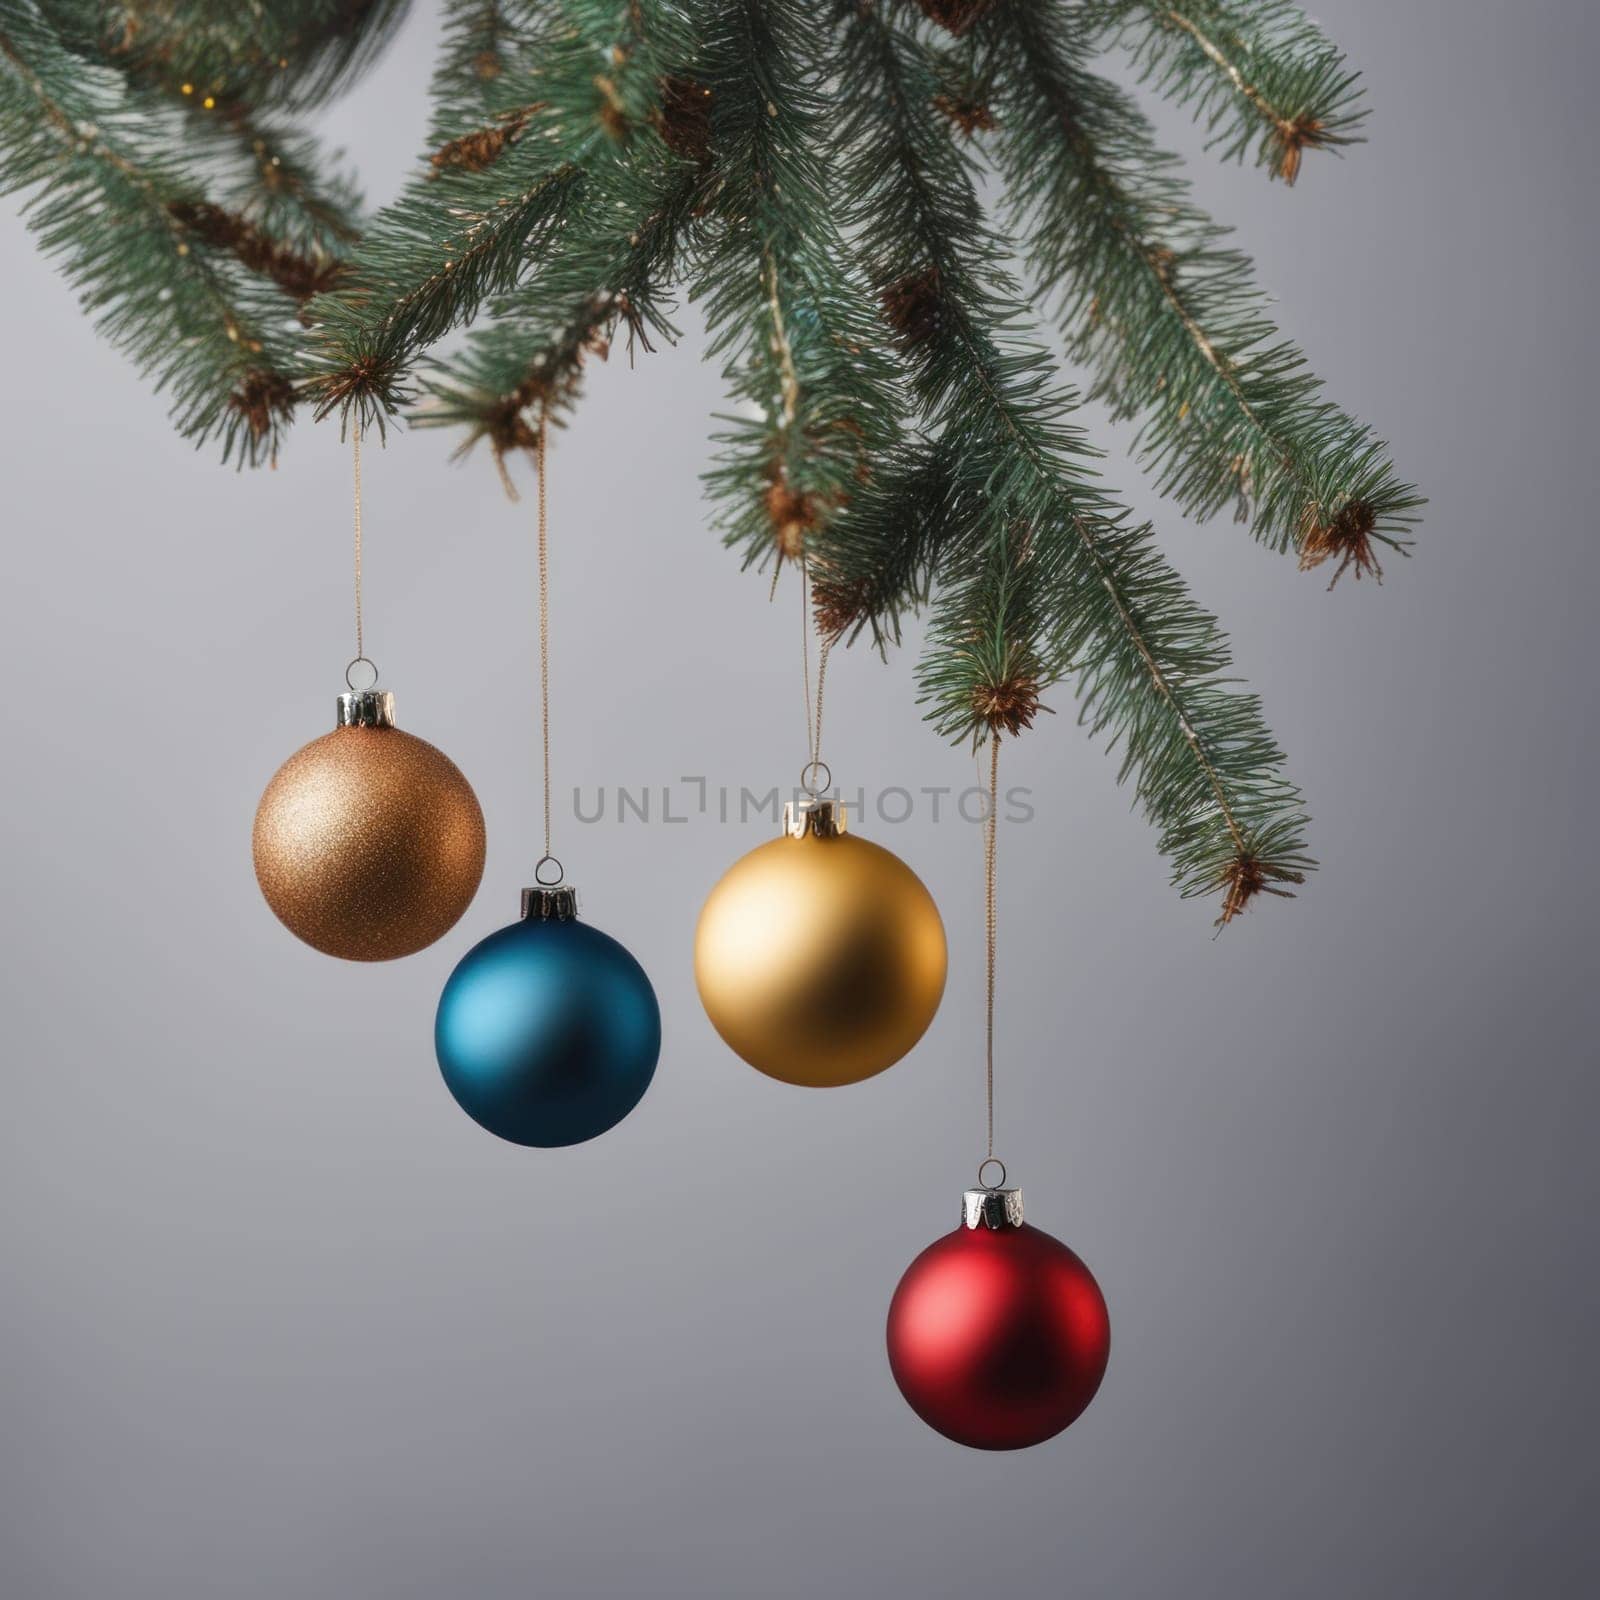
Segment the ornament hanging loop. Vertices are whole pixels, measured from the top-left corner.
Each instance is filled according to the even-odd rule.
[[[564,877],[564,867],[559,859],[547,853],[539,859],[534,869],[534,877],[537,884],[544,888],[552,888],[562,884]],[[552,871],[554,876],[546,876]]]
[[[368,657],[363,654],[357,654],[348,664],[345,670],[345,680],[349,689],[354,693],[364,693],[376,687],[380,674],[377,665]]]
[[[978,1181],[981,1188],[991,1191],[996,1191],[1005,1188],[1008,1174],[1005,1163],[997,1157],[989,1156],[979,1165],[977,1172]],[[991,1167],[999,1167],[999,1176],[997,1180],[987,1180],[984,1173]]]
[[[825,761],[814,759],[802,768],[799,785],[800,791],[814,799],[825,793],[831,788],[833,783],[831,769]],[[819,772],[823,775],[821,783],[812,782]]]

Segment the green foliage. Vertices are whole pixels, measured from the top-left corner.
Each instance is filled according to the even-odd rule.
[[[917,587],[938,589],[920,680],[937,726],[951,738],[983,738],[1028,725],[1048,684],[1071,676],[1086,721],[1115,747],[1185,895],[1225,888],[1243,860],[1267,864],[1276,883],[1298,880],[1306,866],[1299,795],[1281,774],[1282,760],[1253,698],[1230,687],[1225,639],[1156,554],[1148,526],[1136,526],[1094,476],[1091,450],[1071,420],[1076,398],[1054,382],[1047,353],[1025,336],[1026,313],[978,202],[973,167],[933,108],[942,80],[937,62],[873,0],[849,0],[838,8],[845,32],[838,70],[854,111],[843,132],[848,188],[860,197],[862,244],[900,322],[920,409],[935,443],[918,479],[938,478],[938,496],[918,493],[914,515],[928,520]],[[894,286],[920,284],[927,302],[910,318]],[[862,531],[848,559],[859,565]]]
[[[570,187],[560,221],[560,248],[529,255],[516,288],[492,300],[485,325],[470,332],[462,351],[431,363],[422,378],[427,398],[412,419],[419,425],[464,428],[463,450],[486,439],[499,460],[509,449],[534,447],[540,416],[557,422],[577,402],[585,360],[606,358],[615,337],[624,338],[629,356],[652,349],[652,338],[676,341],[671,289],[704,197],[705,162],[694,152],[675,153],[661,137],[660,89],[694,53],[694,41],[674,8],[651,5],[631,13],[627,77],[610,79],[618,100],[568,99],[567,120],[574,129],[595,123],[604,110],[608,133]],[[459,32],[451,74],[482,60],[481,8],[474,8],[475,27]],[[503,56],[493,76],[499,80],[515,69]]]
[[[1013,236],[1032,280],[1117,419],[1139,419],[1138,451],[1160,488],[1200,519],[1231,507],[1260,540],[1311,565],[1378,572],[1377,548],[1404,549],[1421,500],[1368,429],[1338,409],[1272,322],[1244,257],[1198,206],[1133,101],[1092,69],[1095,51],[1125,47],[1147,84],[1193,109],[1222,153],[1292,182],[1306,156],[1354,141],[1364,112],[1355,75],[1321,34],[1283,0],[825,0],[448,0],[426,152],[398,201],[364,221],[353,186],[290,118],[351,81],[405,13],[404,0],[287,0],[225,8],[195,0],[0,0],[0,188],[28,192],[27,217],[109,336],[173,393],[177,426],[244,462],[270,459],[297,404],[380,428],[401,413],[487,444],[499,465],[577,403],[585,364],[624,342],[630,358],[676,336],[677,295],[697,301],[735,403],[709,480],[722,533],[750,564],[804,563],[825,634],[890,646],[910,611],[930,614],[918,684],[934,726],[957,741],[1021,734],[1054,684],[1070,684],[1085,722],[1115,749],[1183,893],[1222,892],[1222,920],[1305,873],[1304,816],[1256,698],[1233,683],[1225,639],[1107,487],[1014,273]],[[1003,234],[986,215],[978,152],[992,159]]]
[[[443,138],[426,169],[370,227],[336,289],[309,308],[318,329],[306,374],[322,415],[336,409],[378,426],[415,396],[409,378],[429,346],[476,315],[491,298],[508,296],[583,212],[593,173],[613,176],[620,153],[649,132],[672,34],[650,28],[669,8],[650,4],[537,6],[497,9],[497,19],[518,22],[519,53],[513,62],[498,65],[473,102],[491,121],[462,131],[450,93],[481,24],[480,6],[458,4],[450,23],[451,51],[438,84],[434,134]]]
[[[208,159],[231,174],[215,188],[216,202],[241,216],[289,251],[341,262],[359,237],[363,218],[360,192],[351,176],[339,168],[316,141],[277,115],[270,113],[214,118],[192,115],[185,135],[190,149],[207,152]]]
[[[392,211],[364,239],[350,270],[336,292],[317,300],[310,309],[317,326],[316,342],[305,369],[308,385],[319,398],[319,414],[354,411],[361,425],[379,424],[415,394],[406,379],[424,349],[474,314],[488,296],[512,288],[522,270],[525,251],[559,229],[582,174],[570,163],[550,167],[543,147],[531,143],[504,164],[521,182],[515,192],[485,202],[472,180],[447,174],[432,205]],[[434,225],[447,219],[450,226],[441,239]],[[375,322],[369,307],[382,306],[382,319]]]
[[[409,0],[272,0],[268,3],[184,4],[94,0],[41,0],[41,8],[69,48],[123,72],[131,82],[224,114],[237,109],[303,111],[319,106],[349,85],[382,48],[409,7]]]
[[[1304,151],[1350,144],[1366,114],[1356,73],[1348,68],[1341,54],[1297,6],[1276,0],[1090,0],[1073,22],[1088,28],[1099,25],[1130,51],[1145,80],[1169,98],[1190,105],[1226,159],[1244,160],[1253,148],[1257,163],[1292,184],[1298,175]]]
[[[695,203],[697,176],[665,158],[630,165],[627,185],[616,184],[599,197],[586,186],[577,192],[562,224],[563,248],[536,263],[519,289],[492,304],[489,325],[470,332],[463,350],[434,364],[422,382],[429,399],[412,416],[416,425],[464,428],[463,451],[486,439],[499,458],[510,449],[534,447],[539,416],[557,422],[576,402],[585,360],[606,358],[616,336],[624,337],[630,361],[636,348],[649,352],[652,337],[676,342],[668,294],[679,246],[687,231]]]
[[[540,8],[526,0],[448,0],[440,59],[435,72],[432,91],[435,144],[491,122],[495,114],[507,106],[505,78],[517,72],[531,45],[536,48],[544,36]]]
[[[810,540],[846,506],[877,458],[891,451],[898,433],[898,403],[875,309],[844,237],[829,187],[828,106],[819,73],[803,52],[817,25],[807,8],[764,0],[718,0],[702,8],[704,37],[696,73],[711,95],[711,143],[716,155],[715,225],[694,286],[712,336],[708,354],[723,358],[725,378],[748,414],[724,419],[720,460],[707,481],[721,503],[720,526],[729,542],[743,548],[747,564],[803,556]]]
[[[175,425],[201,442],[220,437],[225,456],[253,461],[272,453],[279,417],[270,397],[284,392],[288,355],[272,290],[234,263],[227,252],[194,239],[172,209],[205,193],[205,175],[188,156],[175,118],[152,116],[135,103],[121,75],[69,51],[32,0],[3,0],[0,11],[0,187],[31,192],[24,213],[46,252],[61,259],[65,273],[102,332],[172,394]]]
[[[407,8],[407,0],[292,0],[274,5],[199,9],[107,4],[102,0],[45,0],[41,7],[63,48],[122,77],[125,108],[146,120],[144,138],[170,137],[210,181],[204,203],[220,207],[260,233],[277,249],[327,264],[341,259],[360,232],[362,201],[352,178],[292,120],[344,89],[380,49]]]
[[[355,187],[278,111],[255,108],[308,103],[349,77],[397,8],[379,4],[336,22],[331,5],[284,7],[270,20],[253,10],[229,24],[175,30],[168,13],[130,11],[82,0],[0,0],[0,188],[29,192],[24,213],[46,251],[56,256],[100,330],[173,396],[174,424],[198,443],[220,440],[224,459],[251,465],[274,458],[294,403],[295,315],[317,286],[331,281],[360,221]],[[300,41],[285,70],[274,66],[271,92],[252,75],[265,50],[284,50],[295,27]],[[203,61],[208,69],[204,91],[186,75]]]
[[[1096,389],[1119,417],[1145,416],[1137,447],[1162,491],[1199,519],[1230,506],[1267,545],[1315,560],[1321,548],[1313,536],[1350,507],[1361,508],[1367,537],[1401,549],[1420,501],[1414,489],[1396,479],[1383,445],[1326,399],[1299,351],[1277,333],[1244,256],[1223,244],[1226,234],[1194,206],[1172,158],[1156,148],[1146,119],[1120,90],[1085,69],[1083,41],[1049,0],[1011,0],[979,28],[980,70],[993,89],[999,116],[995,145],[1013,226],[1027,241],[1030,266],[1056,307],[1072,355],[1096,372]]]

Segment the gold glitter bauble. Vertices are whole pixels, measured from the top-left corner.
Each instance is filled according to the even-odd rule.
[[[741,857],[717,884],[702,909],[695,944],[695,975],[703,1006],[720,1036],[745,1061],[768,1075],[797,1085],[827,1087],[861,1081],[890,1067],[918,1042],[938,1009],[946,977],[947,953],[943,927],[935,902],[917,877],[893,852],[833,829],[832,808],[823,803],[808,824]]]
[[[337,728],[293,754],[269,783],[256,814],[252,847],[257,879],[271,909],[296,936],[323,953],[351,960],[388,960],[413,953],[436,941],[460,918],[479,886],[485,858],[485,828],[477,798],[459,769],[437,748],[397,728],[388,719],[389,696],[367,694],[359,699],[379,708],[376,717]]]

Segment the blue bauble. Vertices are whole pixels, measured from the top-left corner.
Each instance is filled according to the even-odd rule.
[[[574,919],[570,889],[529,894],[529,914],[478,943],[457,965],[441,996],[436,1023],[436,1051],[445,1081],[458,1104],[486,1130],[525,1146],[558,1147],[584,1142],[610,1129],[634,1108],[652,1080],[660,1049],[660,1009],[647,976],[632,955],[615,939]]]

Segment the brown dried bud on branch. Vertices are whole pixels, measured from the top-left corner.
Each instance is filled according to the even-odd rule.
[[[998,124],[990,107],[982,101],[965,95],[941,94],[933,98],[933,106],[969,138],[975,133],[992,131]]]
[[[207,245],[230,253],[244,266],[267,277],[301,305],[333,287],[343,272],[343,262],[320,252],[303,253],[277,241],[239,214],[208,202],[170,201],[166,210],[183,229]]]
[[[392,409],[402,375],[399,363],[392,358],[369,357],[354,361],[346,367],[316,374],[302,383],[305,393],[315,401],[315,420],[320,420],[336,410],[348,411],[352,408],[371,409],[381,430],[384,418]]]
[[[661,104],[656,116],[657,130],[669,150],[678,157],[703,165],[711,158],[711,122],[710,118],[712,91],[687,77],[671,76],[660,80]]]
[[[527,410],[539,397],[537,392],[526,394],[519,390],[482,414],[479,424],[483,437],[487,438],[498,457],[514,450],[537,451],[538,430],[529,420]]]
[[[609,323],[602,331],[600,344],[596,347],[602,359],[606,359],[617,322],[623,323],[627,329],[627,349],[631,367],[636,345],[647,354],[654,353],[655,348],[650,341],[644,315],[625,290],[621,290],[613,297],[612,306],[614,314]]]
[[[613,80],[604,75],[597,75],[592,82],[602,98],[597,114],[601,126],[610,138],[618,144],[626,143],[633,130],[624,102]]]
[[[1276,885],[1286,883],[1304,883],[1304,874],[1298,871],[1274,865],[1248,852],[1242,852],[1226,869],[1219,884],[1223,891],[1223,903],[1216,921],[1219,927],[1227,924],[1248,907],[1258,894],[1265,893],[1284,898],[1294,898],[1293,891]]]
[[[775,467],[765,498],[767,514],[772,525],[774,541],[781,558],[797,560],[804,554],[808,532],[817,525],[818,519],[813,497],[790,488],[782,465]]]
[[[933,21],[957,37],[961,37],[994,6],[996,0],[917,0],[922,10]]]
[[[1371,538],[1376,522],[1375,510],[1364,500],[1352,500],[1344,505],[1330,518],[1324,520],[1318,507],[1308,507],[1302,520],[1300,546],[1300,570],[1310,570],[1336,558],[1339,564],[1328,586],[1330,591],[1347,569],[1353,567],[1357,579],[1369,571],[1380,584],[1383,573]]]
[[[821,637],[829,643],[835,643],[869,619],[874,607],[874,586],[872,580],[865,576],[837,580],[814,575],[812,585],[814,619]]]
[[[243,417],[253,440],[259,441],[271,435],[275,425],[289,420],[292,415],[295,401],[294,385],[281,374],[263,369],[252,369],[245,374],[240,384],[229,397],[229,406]]]
[[[1280,150],[1273,176],[1281,178],[1291,187],[1299,174],[1304,150],[1325,147],[1337,142],[1328,136],[1319,120],[1308,116],[1301,116],[1292,120],[1278,123],[1273,134]]]
[[[449,141],[429,157],[431,167],[430,178],[436,178],[449,168],[475,172],[487,169],[520,137],[539,106],[533,105],[502,113],[491,126],[472,131]]]
[[[537,428],[530,422],[524,408],[539,396],[529,392],[532,386],[525,384],[516,391],[485,407],[476,418],[473,431],[455,452],[457,457],[464,455],[480,437],[488,440],[494,464],[507,499],[513,502],[520,501],[520,495],[509,473],[506,458],[512,450],[522,450],[537,456],[539,437]]]
[[[975,686],[970,694],[974,711],[992,732],[1014,736],[1031,727],[1037,715],[1051,710],[1040,703],[1041,685],[1036,675],[1028,668],[1017,668],[998,680]]]
[[[937,269],[930,267],[924,271],[904,277],[883,291],[881,301],[886,320],[906,349],[914,349],[937,335],[943,327],[943,303]]]

